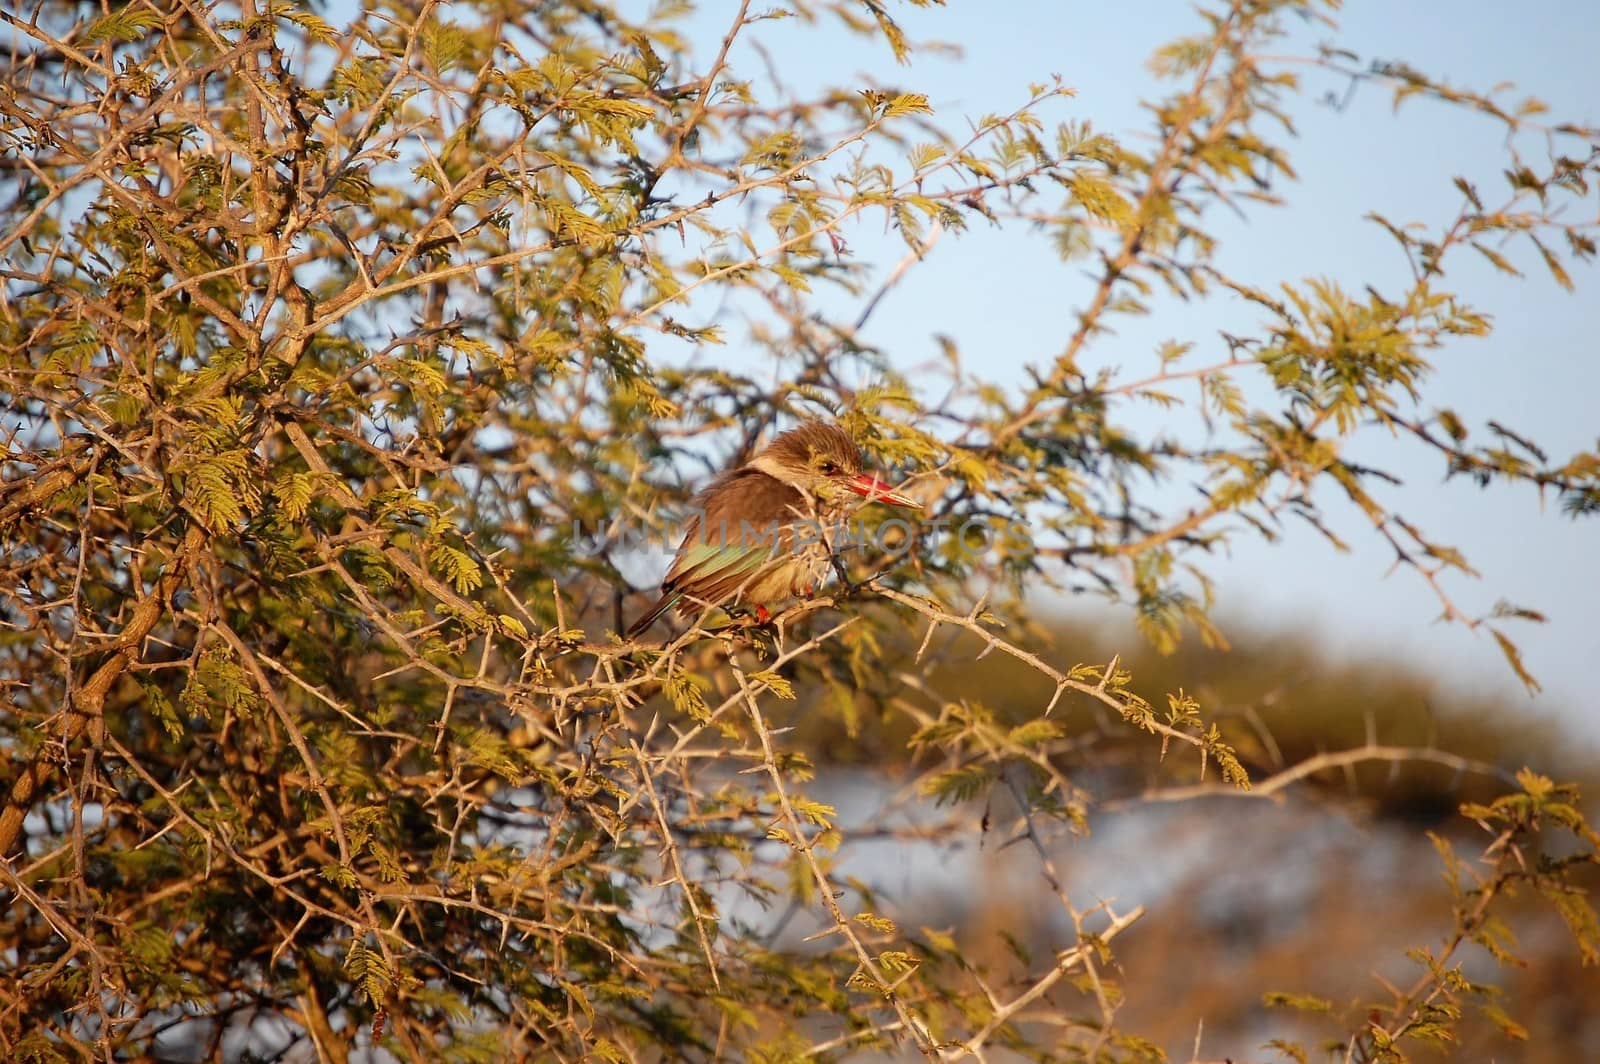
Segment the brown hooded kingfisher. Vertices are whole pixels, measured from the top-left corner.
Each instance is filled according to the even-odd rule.
[[[864,500],[919,510],[919,503],[864,472],[862,454],[853,439],[836,424],[811,420],[780,435],[745,464],[720,474],[694,498],[685,535],[661,586],[660,599],[627,631],[630,639],[638,637],[670,608],[686,616],[713,607],[740,606],[753,611],[759,624],[770,619],[770,607],[787,599],[812,595],[833,564],[830,537],[841,531],[844,517]]]

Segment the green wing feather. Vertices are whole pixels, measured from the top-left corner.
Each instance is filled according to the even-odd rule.
[[[665,612],[686,602],[723,603],[739,594],[741,590],[762,577],[762,571],[775,564],[783,564],[794,540],[792,525],[804,511],[804,499],[796,490],[759,471],[743,468],[723,475],[695,499],[700,514],[683,541],[662,585],[662,596],[646,614],[628,630],[630,639],[639,635]]]
[[[715,584],[719,585],[728,580],[742,581],[756,573],[766,564],[772,560],[773,552],[770,546],[750,546],[738,544],[695,544],[683,551],[664,582],[664,587],[675,590]]]
[[[676,559],[663,584],[663,594],[656,604],[629,629],[628,636],[633,639],[646,630],[663,614],[679,605],[687,595],[691,601],[719,602],[732,596],[773,560],[773,549],[763,546],[697,544],[686,547]]]

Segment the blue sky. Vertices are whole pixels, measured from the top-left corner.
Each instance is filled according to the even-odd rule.
[[[1354,509],[1320,493],[1352,554],[1338,555],[1313,535],[1294,530],[1276,546],[1239,538],[1231,557],[1216,563],[1224,619],[1238,626],[1311,628],[1337,656],[1374,654],[1431,668],[1459,689],[1502,691],[1534,712],[1560,713],[1600,740],[1587,706],[1588,664],[1600,657],[1600,524],[1571,522],[1526,489],[1481,491],[1463,481],[1444,484],[1438,459],[1374,439],[1363,444],[1406,477],[1384,500],[1467,555],[1483,579],[1453,578],[1447,590],[1466,612],[1479,615],[1501,598],[1546,612],[1551,624],[1512,629],[1546,692],[1528,700],[1487,634],[1435,622],[1440,604],[1417,576],[1405,569],[1386,575],[1393,555]],[[936,52],[900,68],[884,48],[829,26],[806,28],[789,19],[751,28],[792,88],[873,83],[927,93],[944,128],[960,130],[969,116],[1010,110],[1026,98],[1027,85],[1059,73],[1078,96],[1058,113],[1128,139],[1151,128],[1138,103],[1158,91],[1144,64],[1156,46],[1201,26],[1189,4],[1157,0],[1125,5],[1030,1],[982,3],[956,1],[944,9],[895,8],[911,39],[959,44],[960,58]],[[1448,222],[1459,202],[1449,178],[1462,173],[1486,188],[1500,187],[1503,133],[1495,124],[1427,101],[1412,102],[1396,115],[1384,88],[1366,85],[1338,112],[1316,101],[1344,83],[1309,73],[1310,91],[1292,108],[1300,137],[1289,145],[1301,181],[1278,186],[1289,207],[1257,210],[1244,222],[1215,218],[1224,267],[1263,284],[1326,275],[1358,292],[1367,281],[1401,280],[1403,263],[1389,238],[1361,216],[1375,209],[1397,221]],[[1592,447],[1600,433],[1600,363],[1592,351],[1600,270],[1576,270],[1577,295],[1565,293],[1523,255],[1524,282],[1460,259],[1447,281],[1496,321],[1490,339],[1461,341],[1437,353],[1427,407],[1452,406],[1473,427],[1492,417],[1530,434],[1555,457]],[[936,334],[947,334],[999,384],[1016,384],[1026,364],[1043,364],[1060,347],[1071,312],[1089,291],[1081,263],[1061,264],[1046,240],[1017,228],[948,237],[890,294],[863,334],[907,366],[934,356]],[[1338,31],[1309,31],[1294,52],[1326,39],[1368,58],[1400,59],[1453,83],[1482,90],[1505,80],[1550,105],[1553,120],[1600,123],[1600,21],[1581,4],[1536,0],[1520,4],[1434,2],[1348,4]],[[1154,345],[1171,337],[1215,348],[1217,327],[1242,324],[1240,306],[1167,304],[1097,345],[1097,355],[1134,378],[1151,372]],[[735,8],[730,1],[701,4],[686,26],[702,63],[715,53]],[[881,243],[866,232],[848,234],[853,250],[888,269],[904,250],[897,237]],[[732,72],[771,89],[752,50],[735,48]],[[737,360],[740,337],[735,329],[723,357]]]

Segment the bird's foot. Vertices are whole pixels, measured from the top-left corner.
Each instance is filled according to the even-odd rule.
[[[772,611],[763,604],[740,608],[740,625],[751,646],[762,655],[781,652],[784,634],[780,623],[776,623]]]
[[[781,652],[781,632],[777,625],[770,624],[770,614],[765,619],[760,616],[767,611],[761,611],[747,618],[743,633],[748,645],[759,658],[764,658]]]
[[[746,641],[761,652],[771,648],[775,630],[771,623],[773,618],[770,610],[765,605],[730,605],[723,608],[729,622],[719,630],[725,638],[739,638]]]

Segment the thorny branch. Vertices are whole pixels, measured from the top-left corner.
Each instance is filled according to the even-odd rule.
[[[1051,117],[1071,96],[1059,82],[954,137],[919,93],[853,88],[792,100],[762,35],[774,24],[742,2],[708,65],[695,65],[677,26],[590,5],[363,9],[341,28],[300,7],[151,2],[0,16],[10,36],[0,127],[14,189],[0,211],[0,678],[7,756],[0,875],[11,898],[1,942],[22,988],[0,988],[0,1050],[118,1060],[184,1038],[204,1056],[274,1024],[291,1033],[279,1055],[387,1050],[420,1059],[458,1050],[566,1060],[734,1056],[814,1007],[783,1051],[812,1056],[906,1045],[953,1060],[1067,1029],[1090,1057],[1123,1043],[1112,946],[1146,911],[1074,902],[1057,837],[1131,806],[1245,794],[1262,797],[1372,761],[1497,778],[1504,770],[1439,746],[1378,743],[1308,754],[1247,781],[1241,730],[1182,696],[1157,709],[1119,658],[1091,665],[1040,648],[1016,592],[1089,585],[1127,601],[1159,642],[1208,623],[1203,557],[1229,534],[1299,516],[1336,541],[1313,494],[1331,481],[1463,622],[1444,579],[1467,564],[1368,491],[1395,478],[1338,458],[1358,427],[1396,427],[1470,478],[1558,490],[1574,514],[1600,509],[1593,456],[1551,461],[1524,434],[1491,421],[1494,443],[1473,449],[1458,418],[1416,413],[1433,346],[1487,326],[1478,312],[1434,299],[1445,257],[1529,240],[1554,272],[1591,256],[1593,226],[1562,220],[1559,197],[1582,191],[1593,132],[1549,126],[1547,172],[1515,153],[1514,194],[1494,210],[1474,191],[1433,241],[1391,226],[1418,287],[1361,302],[1310,286],[1270,295],[1218,270],[1203,223],[1208,206],[1268,201],[1287,84],[1267,47],[1300,3],[1232,0],[1197,43],[1166,55],[1174,85],[1144,149]],[[617,639],[634,561],[611,534],[619,514],[647,524],[786,417],[838,416],[944,520],[1017,521],[1035,534],[1012,552],[966,558],[917,533],[904,557],[841,556],[843,587],[783,613],[775,630],[715,626],[709,613],[662,644]],[[972,223],[1039,229],[1098,261],[1081,310],[1033,386],[1010,395],[949,345],[947,362],[907,374],[866,335],[877,306]],[[1003,989],[968,935],[905,929],[859,864],[875,845],[950,850],[989,838],[989,798],[1009,793],[1020,843],[1071,926],[1070,939]],[[1208,338],[1123,376],[1088,369],[1097,342],[1161,284],[1186,300],[1220,287],[1267,316],[1257,336]],[[1505,833],[1436,964],[1349,1042],[1356,1057],[1414,1030],[1453,990],[1445,969],[1525,868],[1522,834]],[[1138,438],[1121,413],[1176,386],[1198,389],[1205,446]],[[1040,703],[991,708],[952,692],[934,666],[995,667],[1048,684]],[[848,771],[829,751],[860,749],[875,776],[871,814],[819,801]],[[804,4],[911,53],[882,5]],[[1527,118],[1397,68],[1386,76],[1521,128]],[[905,241],[875,289],[866,287],[868,219]],[[1177,511],[1151,498],[1152,481],[1200,483],[1204,501]],[[741,321],[759,364],[704,358]],[[1234,382],[1252,373],[1272,382],[1268,401],[1248,404]],[[763,53],[777,96],[747,78],[750,48]],[[859,312],[832,317],[817,291],[843,293]]]

